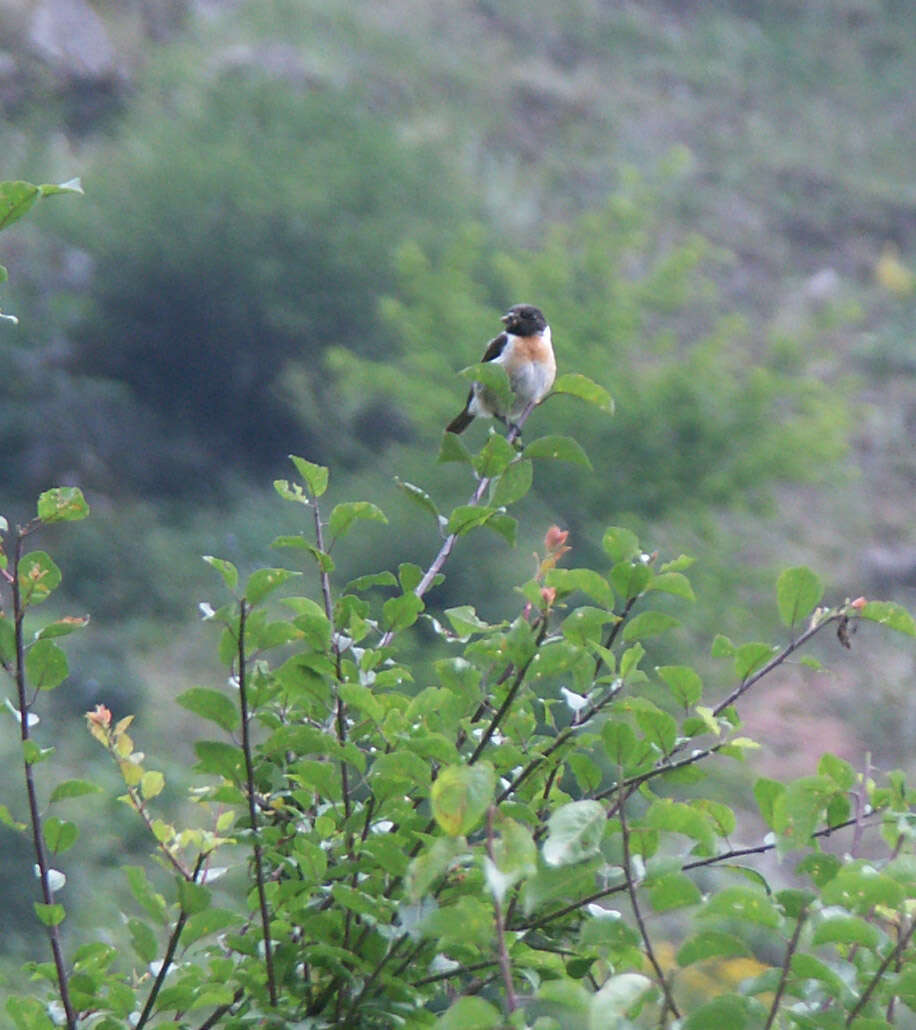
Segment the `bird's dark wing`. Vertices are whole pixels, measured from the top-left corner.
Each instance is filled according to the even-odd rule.
[[[507,333],[503,332],[490,341],[484,354],[481,361],[486,362],[492,361],[500,355],[508,342],[508,337]]]

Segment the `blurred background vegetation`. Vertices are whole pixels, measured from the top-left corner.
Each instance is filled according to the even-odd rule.
[[[42,182],[81,176],[87,196],[52,201],[4,236],[2,306],[21,322],[0,328],[0,509],[14,522],[50,484],[79,484],[94,508],[92,520],[42,541],[63,568],[67,604],[94,624],[71,649],[73,677],[52,699],[61,762],[78,770],[98,758],[78,719],[95,702],[140,715],[135,736],[171,772],[176,804],[197,733],[170,700],[188,685],[220,676],[196,601],[222,598],[201,553],[225,556],[246,568],[280,561],[267,547],[276,534],[300,529],[270,488],[292,451],[333,467],[333,499],[377,500],[392,522],[363,532],[338,560],[342,577],[431,558],[437,537],[392,478],[419,483],[447,508],[470,491],[461,466],[434,464],[442,427],[462,404],[465,385],[454,372],[477,360],[508,304],[529,300],[549,315],[562,371],[581,371],[608,387],[618,404],[610,421],[557,397],[533,416],[526,434],[574,433],[595,466],[539,466],[515,551],[498,537],[464,540],[434,605],[477,602],[485,615],[504,615],[550,522],[570,528],[574,564],[599,563],[603,527],[629,524],[667,557],[688,551],[700,599],[671,645],[681,661],[702,662],[714,631],[745,639],[776,631],[768,589],[779,567],[804,561],[825,579],[834,600],[863,593],[914,602],[916,539],[912,514],[916,420],[916,183],[916,8],[907,0],[630,0],[345,3],[340,0],[0,0],[0,175]],[[749,732],[775,732],[783,747],[767,759],[801,773],[828,747],[852,761],[912,765],[912,658],[875,634],[861,649],[825,653],[829,673],[795,668],[748,712]],[[97,804],[98,834],[85,834],[70,889],[84,888],[87,921],[107,905],[96,874],[144,843],[114,802]],[[0,827],[6,960],[18,959],[32,924],[20,872],[30,864],[12,834]],[[710,689],[725,689],[724,672],[711,667]],[[0,753],[17,752],[12,722]]]

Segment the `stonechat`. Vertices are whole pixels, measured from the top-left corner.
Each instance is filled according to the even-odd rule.
[[[542,312],[536,307],[526,304],[519,304],[512,307],[502,318],[505,330],[489,342],[481,362],[492,362],[502,365],[506,372],[514,395],[511,410],[503,410],[499,398],[477,381],[472,384],[465,407],[445,429],[457,434],[464,431],[475,417],[492,417],[510,425],[525,411],[542,401],[553,384],[556,374],[556,362],[552,345],[550,328]]]

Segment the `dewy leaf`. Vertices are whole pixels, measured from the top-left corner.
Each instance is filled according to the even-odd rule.
[[[472,766],[447,766],[441,770],[431,789],[430,802],[433,816],[442,830],[452,837],[465,835],[477,825],[491,803],[496,781],[493,769],[488,763],[482,762]]]
[[[543,856],[546,863],[552,866],[572,865],[597,854],[606,823],[606,814],[603,806],[597,801],[583,800],[571,802],[557,809],[551,816],[548,823],[548,836],[543,847]]]
[[[614,402],[607,390],[587,377],[579,373],[567,373],[557,377],[551,392],[559,394],[565,394],[576,397],[594,405],[609,414],[614,414]]]
[[[89,508],[80,489],[76,487],[59,487],[44,492],[39,496],[37,504],[37,513],[40,520],[47,524],[64,521],[77,521],[86,518],[89,514]]]
[[[823,595],[823,587],[820,580],[812,570],[804,566],[785,569],[777,579],[777,605],[780,618],[784,625],[791,627],[809,615],[820,601]]]
[[[328,468],[311,462],[303,458],[293,455],[288,456],[303,479],[311,497],[317,498],[323,495],[326,491],[329,479],[329,472]]]
[[[587,455],[581,446],[573,437],[555,435],[541,437],[533,441],[525,447],[524,454],[526,458],[546,458],[584,465],[587,469],[592,470],[592,465]]]

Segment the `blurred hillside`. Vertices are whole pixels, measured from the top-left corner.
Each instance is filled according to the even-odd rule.
[[[662,550],[697,554],[696,578],[708,601],[693,616],[698,633],[764,634],[773,613],[760,607],[760,589],[777,567],[802,561],[819,570],[834,597],[876,593],[911,605],[916,595],[916,537],[912,517],[916,415],[916,185],[916,8],[907,0],[730,0],[726,3],[505,0],[334,2],[0,0],[0,148],[3,177],[57,182],[80,174],[87,196],[53,202],[5,236],[3,305],[21,324],[0,329],[0,508],[14,521],[49,484],[78,482],[93,506],[93,519],[46,545],[58,556],[73,607],[94,613],[92,633],[76,646],[64,720],[103,700],[119,713],[149,707],[147,725],[174,735],[171,697],[214,667],[189,598],[216,592],[200,553],[220,554],[244,566],[274,562],[267,545],[291,517],[271,497],[290,451],[333,466],[336,496],[376,499],[392,519],[339,558],[341,577],[431,557],[436,536],[392,483],[395,473],[456,504],[470,489],[458,466],[434,464],[443,425],[461,404],[465,384],[453,373],[477,360],[507,304],[525,299],[543,306],[552,323],[562,370],[588,373],[615,394],[618,414],[609,423],[556,399],[532,417],[530,433],[576,432],[595,468],[538,468],[529,528],[514,552],[498,536],[475,545],[475,568],[453,569],[440,598],[459,604],[478,586],[498,604],[529,571],[530,555],[551,520],[569,527],[583,565],[596,556],[605,524],[633,524]],[[795,671],[757,717],[785,719],[787,758],[820,746],[809,723],[792,721],[797,672],[845,757],[908,763],[914,708],[904,697],[912,660],[889,650],[880,683],[866,678],[854,652],[827,676]],[[881,708],[876,717],[855,700],[864,693]]]

